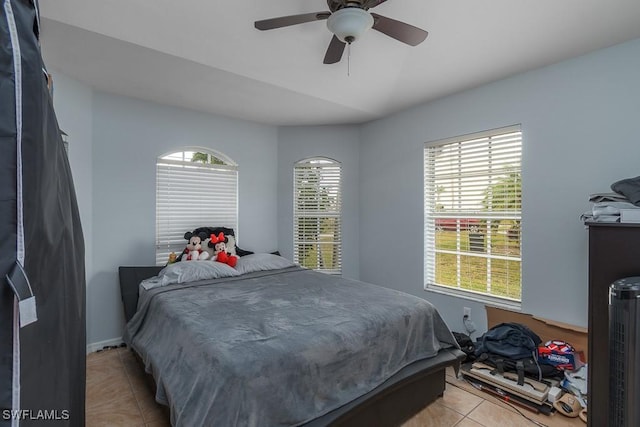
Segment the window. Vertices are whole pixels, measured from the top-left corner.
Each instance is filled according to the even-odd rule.
[[[514,126],[425,144],[424,154],[425,168],[425,217],[424,221],[425,257],[425,289],[438,290],[454,294],[510,304],[518,304],[521,299],[521,159],[522,139],[520,126]]]
[[[341,166],[339,162],[326,158],[311,158],[296,163],[294,167],[294,261],[305,267],[332,274],[341,274],[342,257],[341,236]]]
[[[224,155],[200,148],[194,148],[167,154],[158,158],[156,170],[156,264],[161,265],[166,263],[170,253],[180,254],[187,243],[184,237],[185,232],[204,226],[223,226],[236,229],[238,204],[238,166]]]

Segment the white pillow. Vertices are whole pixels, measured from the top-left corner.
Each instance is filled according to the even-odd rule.
[[[298,265],[297,264],[283,257],[267,253],[256,253],[248,255],[239,258],[235,267],[238,273],[243,274],[258,271],[280,269]]]
[[[141,284],[144,289],[148,289],[165,286],[172,284],[192,282],[202,280],[212,279],[235,276],[239,275],[240,273],[226,264],[209,260],[196,261],[184,261],[171,264],[165,267],[157,276],[144,280]]]

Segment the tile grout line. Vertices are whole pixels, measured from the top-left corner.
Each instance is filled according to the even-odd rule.
[[[144,395],[144,392],[136,391],[133,386],[133,382],[132,378],[135,374],[133,373],[130,375],[126,368],[124,361],[125,356],[121,356],[121,360],[125,366],[125,371],[132,393],[133,394],[140,412],[143,422],[142,426],[151,426],[155,425],[159,422],[158,418],[153,417],[150,419],[146,418],[150,415],[148,411],[146,416],[145,414],[140,396]],[[139,369],[143,373],[143,381],[147,380],[144,376],[148,375],[142,366],[139,365],[138,361],[134,358],[133,360],[135,367],[134,369]],[[148,389],[148,393],[153,405],[161,405],[155,401],[155,390]],[[161,422],[166,422],[170,427],[169,414],[162,414],[162,418]],[[119,354],[133,354],[130,349],[127,348]],[[148,384],[144,383],[143,385],[148,387]]]
[[[129,373],[126,368],[124,361],[122,358],[122,353],[120,350],[118,356],[127,379],[127,383],[129,384],[130,391],[134,398],[141,418],[143,423],[142,425],[146,425],[146,422],[142,408],[137,395],[134,391],[132,381],[130,377]]]
[[[97,354],[100,352],[92,352],[87,355],[87,377],[94,375],[98,372],[106,373],[108,377],[112,377],[116,374],[122,373],[125,366],[118,350]],[[85,405],[87,409],[85,412],[85,424],[90,425],[99,420],[93,419],[97,414],[92,414],[89,408],[93,406],[97,409],[106,405],[114,401],[114,399],[107,399],[103,396],[95,395],[90,399],[87,393],[85,397]],[[121,382],[118,389],[119,393],[115,399],[116,401],[122,398],[127,399],[126,393],[122,393],[130,382],[125,371],[125,382]],[[143,424],[134,423],[136,427],[144,427],[144,422],[138,406],[135,407],[138,412],[133,415]],[[109,425],[113,425],[108,419],[104,419],[104,413],[98,423],[102,426],[105,422]],[[108,412],[110,413],[119,414],[117,409]]]
[[[466,416],[465,416],[452,427],[460,426],[463,421],[466,420],[474,423],[480,425],[478,426],[487,427],[486,425],[475,420]]]
[[[477,397],[481,400],[475,405],[466,413],[460,412],[457,408],[453,408],[443,404],[443,406],[447,407],[447,408],[451,409],[460,414],[465,418],[475,410],[479,406],[486,400],[484,396],[481,396],[477,395],[466,389],[448,382],[447,381],[447,386],[449,386]],[[446,393],[446,388],[445,391]]]

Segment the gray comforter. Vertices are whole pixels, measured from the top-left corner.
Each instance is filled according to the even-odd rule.
[[[434,307],[425,300],[386,288],[293,267],[279,270],[252,273],[241,276],[152,289],[141,293],[137,313],[126,326],[125,342],[139,353],[157,383],[156,400],[171,407],[171,421],[174,426],[295,426],[314,419],[370,391],[411,362],[434,356],[441,348],[456,346],[453,336]]]

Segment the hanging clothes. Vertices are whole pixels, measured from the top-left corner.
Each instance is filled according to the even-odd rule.
[[[0,0],[0,140],[0,427],[40,425],[45,419],[53,425],[84,425],[85,375],[86,354],[84,243],[71,172],[47,85],[48,76],[40,53],[38,4],[36,0]]]

